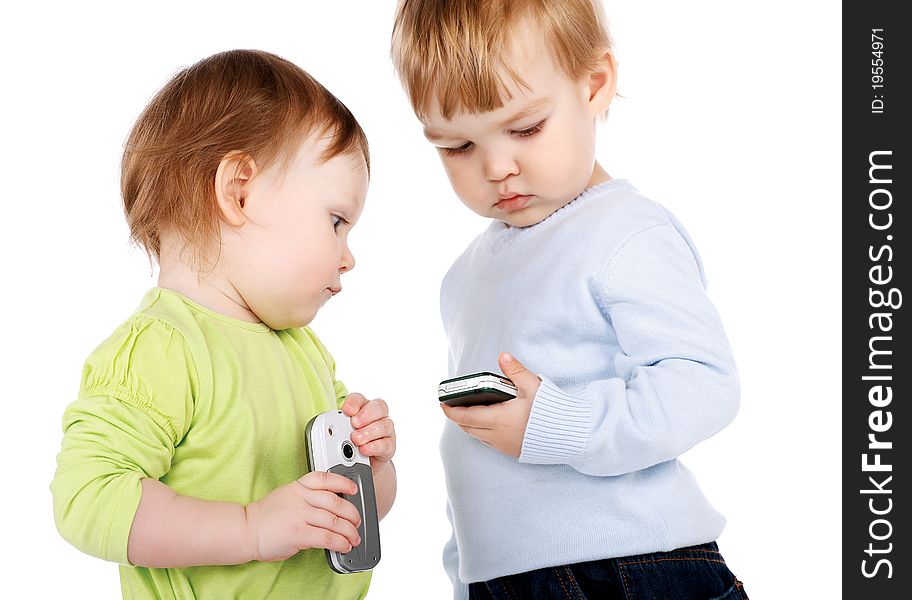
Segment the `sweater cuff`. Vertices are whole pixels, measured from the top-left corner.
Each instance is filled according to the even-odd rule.
[[[591,404],[584,399],[567,394],[549,380],[542,377],[542,381],[534,400],[524,436],[519,462],[535,464],[578,464],[582,459],[587,445],[591,420]]]

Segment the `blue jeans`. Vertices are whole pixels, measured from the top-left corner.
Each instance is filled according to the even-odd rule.
[[[612,600],[739,600],[748,598],[741,583],[728,568],[715,542],[670,551],[601,560],[542,569],[470,584],[469,589],[469,600]]]

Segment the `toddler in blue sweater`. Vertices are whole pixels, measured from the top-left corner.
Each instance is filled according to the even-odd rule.
[[[442,284],[441,309],[450,349],[449,376],[500,369],[518,386],[516,399],[488,407],[442,407],[448,418],[441,443],[454,534],[443,555],[457,598],[518,598],[731,599],[747,597],[714,543],[725,524],[677,456],[730,423],[740,402],[737,372],[718,314],[707,297],[701,260],[687,232],[668,210],[640,195],[629,182],[612,178],[595,159],[595,120],[607,110],[615,95],[616,67],[612,46],[597,0],[400,0],[393,33],[393,60],[427,139],[436,146],[456,194],[471,210],[493,220],[451,267]]]

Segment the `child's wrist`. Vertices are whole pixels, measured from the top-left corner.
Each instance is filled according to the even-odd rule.
[[[373,477],[375,478],[388,468],[392,467],[391,466],[391,460],[387,460],[379,459],[375,457],[371,457],[370,460],[371,468]]]
[[[244,562],[256,561],[260,561],[259,544],[260,506],[256,501],[242,507],[244,512],[244,529],[243,533],[244,545]]]

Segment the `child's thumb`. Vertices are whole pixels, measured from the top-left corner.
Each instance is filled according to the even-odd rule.
[[[509,353],[503,351],[498,358],[499,366],[502,372],[515,383],[518,388],[526,387],[526,384],[531,385],[537,384],[540,380],[538,376],[530,371],[518,360]]]

